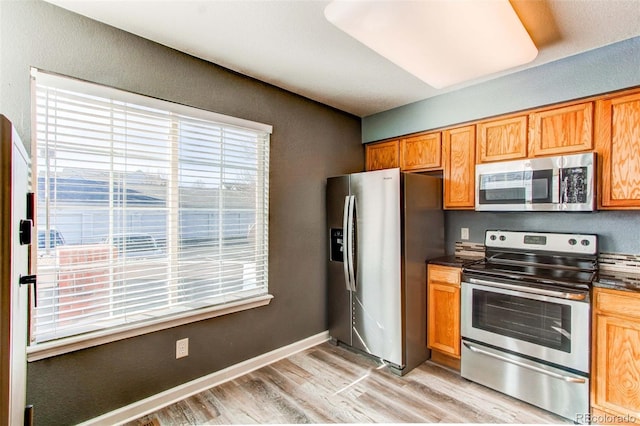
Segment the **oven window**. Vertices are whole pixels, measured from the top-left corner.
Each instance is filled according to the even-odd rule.
[[[527,298],[488,291],[473,289],[473,303],[472,326],[477,329],[481,329],[494,333],[570,353],[571,349],[571,306],[562,304],[535,300]]]

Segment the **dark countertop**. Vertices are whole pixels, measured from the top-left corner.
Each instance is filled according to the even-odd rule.
[[[479,261],[483,259],[482,257],[471,257],[451,255],[444,256],[427,260],[427,264],[432,264],[444,266],[457,267],[462,267],[467,264]]]
[[[614,289],[616,290],[636,292],[640,293],[640,274],[627,273],[623,272],[600,270],[597,280],[593,283],[594,287]]]

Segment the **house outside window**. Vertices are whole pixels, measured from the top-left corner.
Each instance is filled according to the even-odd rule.
[[[249,300],[268,293],[268,245],[269,141],[271,126],[196,109],[69,78],[33,70],[35,140],[32,149],[38,243],[35,252],[38,280],[36,307],[32,309],[32,343],[39,343],[158,320]]]

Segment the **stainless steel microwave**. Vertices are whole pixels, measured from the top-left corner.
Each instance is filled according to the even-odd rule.
[[[595,153],[578,154],[482,164],[476,165],[476,180],[475,209],[481,211],[593,211],[595,207]]]

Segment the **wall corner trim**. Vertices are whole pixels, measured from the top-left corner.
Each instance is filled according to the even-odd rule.
[[[107,425],[121,424],[141,417],[210,388],[224,383],[268,365],[301,351],[305,350],[329,340],[328,330],[317,334],[234,365],[173,388],[94,418],[80,424],[80,426]]]

